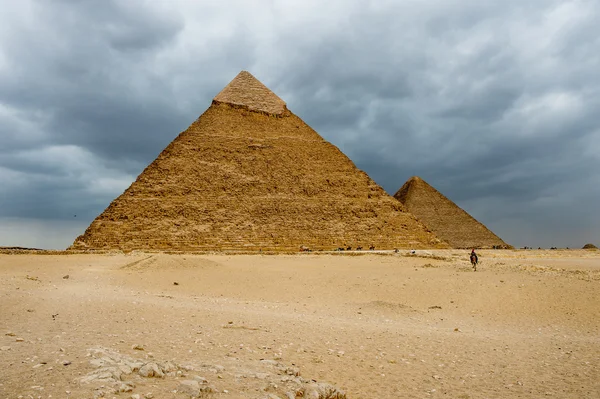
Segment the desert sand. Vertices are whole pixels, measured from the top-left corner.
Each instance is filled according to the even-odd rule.
[[[0,398],[188,398],[193,395],[221,398],[275,398],[319,388],[352,398],[600,398],[600,251],[533,251],[515,250],[481,251],[478,272],[472,272],[466,250],[437,250],[353,256],[349,254],[245,255],[206,254],[124,253],[55,255],[0,254]]]

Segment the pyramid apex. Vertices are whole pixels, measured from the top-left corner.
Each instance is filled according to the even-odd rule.
[[[247,71],[242,70],[225,88],[214,97],[213,101],[223,103],[245,107],[252,111],[264,112],[269,114],[280,115],[284,114],[287,109],[285,102]]]

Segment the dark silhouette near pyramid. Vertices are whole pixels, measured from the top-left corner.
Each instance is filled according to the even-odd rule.
[[[343,246],[367,248],[372,245],[377,249],[438,247],[447,249],[447,244],[440,241],[400,204],[354,165],[340,150],[325,140],[299,118],[288,110],[285,103],[249,73],[243,71],[215,97],[210,107],[185,131],[180,134],[141,174],[133,184],[93,221],[84,234],[76,239],[70,249],[220,250],[297,250],[302,246],[315,250],[330,250]]]
[[[398,191],[394,196],[398,200],[429,229],[454,248],[510,248],[507,244],[486,227],[422,179],[416,176],[410,178]]]

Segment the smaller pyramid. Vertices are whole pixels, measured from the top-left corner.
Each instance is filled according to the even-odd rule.
[[[217,103],[224,103],[245,108],[251,111],[261,112],[273,115],[284,115],[287,111],[286,103],[247,71],[242,71],[212,100]]]
[[[455,248],[509,248],[510,246],[497,236],[485,226],[470,215],[422,179],[415,176],[409,179],[397,192],[394,196],[399,201],[430,230],[441,239]]]

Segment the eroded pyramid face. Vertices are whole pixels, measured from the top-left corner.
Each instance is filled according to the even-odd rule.
[[[414,248],[445,246],[394,199],[362,172],[337,148],[326,141],[300,119],[288,110],[283,101],[247,72],[242,72],[215,97],[211,106],[185,131],[178,136],[140,175],[134,183],[105,210],[73,244],[72,249],[225,250],[258,250],[296,251],[302,246],[317,250],[331,250],[339,247]]]

